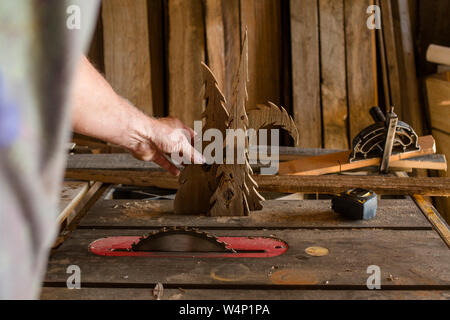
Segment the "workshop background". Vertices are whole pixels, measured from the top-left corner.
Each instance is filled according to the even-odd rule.
[[[309,148],[349,149],[353,137],[372,122],[368,111],[374,104],[386,109],[385,96],[389,85],[395,110],[401,119],[411,125],[419,136],[432,133],[437,143],[438,151],[450,157],[450,133],[447,109],[430,107],[426,87],[426,78],[437,72],[437,66],[426,62],[425,55],[429,43],[450,46],[450,24],[448,18],[450,1],[446,0],[249,0],[103,0],[96,30],[88,57],[105,76],[115,90],[148,114],[156,116],[176,116],[192,127],[194,120],[200,120],[203,106],[201,61],[205,61],[212,69],[226,98],[230,97],[232,80],[239,60],[241,38],[247,28],[249,41],[249,79],[248,90],[250,107],[271,101],[286,108],[292,114],[300,133],[299,146]],[[380,41],[380,34],[367,28],[368,8],[373,3],[382,8],[382,35],[385,41]],[[442,198],[435,202],[441,214],[450,218],[450,200]],[[383,75],[381,64],[384,53],[388,67],[388,75]],[[443,120],[432,124],[433,114]]]

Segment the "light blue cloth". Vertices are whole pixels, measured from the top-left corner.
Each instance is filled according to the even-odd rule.
[[[0,299],[29,299],[38,298],[42,280],[46,267],[48,254],[57,233],[56,215],[65,162],[64,146],[70,135],[70,110],[68,102],[68,94],[73,73],[81,54],[88,45],[97,15],[99,2],[95,0],[1,0],[0,5]],[[76,29],[78,20],[80,28]]]

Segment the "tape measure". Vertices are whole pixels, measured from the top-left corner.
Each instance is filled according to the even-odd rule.
[[[355,188],[357,189],[352,189],[337,195],[333,197],[332,202],[332,208],[335,212],[340,214],[349,219],[356,220],[368,220],[373,218],[376,216],[377,204],[377,195],[372,191],[360,188]]]

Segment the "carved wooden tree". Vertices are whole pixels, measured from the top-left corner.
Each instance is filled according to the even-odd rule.
[[[209,212],[210,206],[209,201],[217,185],[216,173],[218,165],[199,165],[194,164],[186,166],[179,177],[180,186],[175,199],[174,208],[176,213],[181,214],[204,214]],[[220,130],[224,138],[228,127],[229,115],[225,106],[225,98],[220,90],[216,79],[209,67],[202,63],[205,86],[205,94],[206,106],[202,116],[206,120],[202,129],[204,133],[208,129],[214,128]],[[203,141],[203,150],[209,142]]]
[[[285,110],[269,102],[268,106],[261,105],[247,113],[246,106],[247,101],[248,63],[248,45],[247,34],[245,34],[238,71],[234,79],[232,96],[228,105],[218,85],[217,81],[212,72],[206,65],[202,63],[205,89],[206,108],[202,115],[205,120],[203,131],[214,128],[219,130],[225,138],[227,129],[242,130],[241,133],[245,136],[243,145],[234,145],[234,160],[232,164],[225,163],[226,153],[230,151],[224,146],[224,164],[200,165],[187,165],[180,175],[180,187],[176,195],[174,207],[177,214],[207,214],[211,216],[239,216],[248,215],[250,211],[261,210],[263,198],[257,191],[257,184],[252,177],[253,172],[249,162],[248,148],[249,142],[246,133],[249,123],[255,130],[264,129],[279,128],[287,130],[297,142],[298,132],[292,119]],[[203,150],[210,143],[203,141]],[[240,155],[242,160],[242,165],[236,161]]]
[[[241,146],[234,144],[234,163],[220,165],[217,170],[218,185],[211,199],[211,208],[209,212],[211,216],[232,215],[239,216],[248,215],[250,211],[261,210],[263,198],[256,190],[257,184],[252,177],[253,172],[248,160],[248,137],[245,135],[245,145]],[[228,109],[230,114],[228,129],[241,130],[246,133],[248,125],[248,118],[246,108],[246,104],[248,97],[247,93],[248,71],[248,44],[247,35],[245,35],[240,61],[240,64],[233,88],[233,93],[230,105]],[[238,164],[237,160],[239,152],[243,152],[244,160],[245,164]]]

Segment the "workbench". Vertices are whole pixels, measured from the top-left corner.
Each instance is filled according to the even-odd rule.
[[[297,200],[281,195],[266,196],[272,199],[265,201],[263,210],[244,217],[175,216],[173,212],[173,196],[165,195],[155,200],[110,199],[111,191],[111,185],[86,213],[68,237],[51,253],[41,299],[154,299],[153,289],[158,282],[164,286],[162,299],[405,299],[450,299],[450,250],[429,222],[417,204],[409,197],[399,197],[380,200],[376,218],[368,221],[351,221],[345,220],[332,211],[330,200]],[[218,236],[257,236],[274,237],[286,241],[289,248],[283,255],[270,258],[172,258],[112,257],[96,256],[88,251],[88,245],[95,240],[105,237],[142,235],[165,226],[184,226],[195,227]],[[81,270],[81,289],[66,289],[66,280],[71,275],[65,272],[70,265],[78,265]],[[379,266],[381,271],[381,290],[368,290],[366,283],[370,274],[366,270],[373,265]],[[324,256],[312,256],[306,253],[305,248],[316,246],[328,249],[329,253]]]

